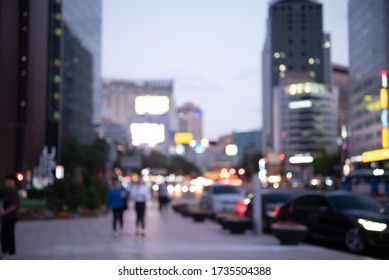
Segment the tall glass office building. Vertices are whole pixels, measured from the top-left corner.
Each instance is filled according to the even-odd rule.
[[[67,120],[63,123],[62,128],[63,138],[65,142],[70,139],[75,138],[81,142],[92,142],[95,136],[93,129],[93,124],[98,124],[100,120],[101,78],[101,36],[102,14],[102,4],[101,0],[62,0],[63,30],[63,71],[62,75],[63,79],[63,119]]]
[[[349,0],[349,46],[350,58],[349,77],[348,136],[348,140],[349,156],[357,156],[367,151],[382,149],[382,135],[383,123],[388,123],[388,116],[383,114],[380,102],[380,90],[382,86],[380,74],[382,70],[389,70],[389,54],[388,50],[389,46],[389,1],[383,0]]]
[[[328,67],[330,58],[329,51],[330,46],[327,35],[326,38],[323,33],[322,14],[322,4],[312,0],[279,0],[277,1],[272,1],[269,7],[267,27],[267,36],[263,52],[263,77],[262,81],[263,85],[263,99],[262,122],[263,138],[262,149],[264,154],[273,149],[273,100],[274,100],[272,88],[278,85],[280,81],[286,77],[291,73],[303,73],[304,80],[310,79],[313,82],[323,84],[329,83],[330,75],[330,67]]]

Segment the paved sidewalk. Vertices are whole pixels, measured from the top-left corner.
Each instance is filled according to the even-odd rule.
[[[196,223],[190,218],[185,218],[169,209],[163,213],[158,213],[157,204],[153,203],[148,205],[146,221],[146,237],[136,236],[134,228],[135,216],[132,203],[125,215],[125,226],[123,234],[117,238],[112,235],[111,224],[111,215],[91,218],[82,218],[69,220],[27,221],[18,222],[16,229],[17,249],[17,259],[32,259],[49,260],[53,259],[68,260],[79,260],[83,259],[96,260],[100,259],[109,260],[133,259],[146,260],[159,260],[215,259],[224,260],[230,259],[267,260],[287,259],[301,260],[366,259],[366,257],[355,255],[315,246],[303,244],[296,246],[281,246],[272,235],[256,235],[251,232],[247,232],[243,235],[232,235],[217,224],[208,220],[202,223]]]

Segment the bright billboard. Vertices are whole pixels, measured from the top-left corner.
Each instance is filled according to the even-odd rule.
[[[193,139],[193,134],[188,132],[179,132],[174,135],[174,139],[176,144],[184,144],[182,145],[189,144]]]
[[[132,145],[137,146],[144,144],[147,144],[151,147],[153,147],[160,143],[163,143],[165,139],[165,129],[163,124],[151,123],[132,123],[130,127],[130,131],[132,136]]]
[[[153,115],[161,115],[167,113],[169,110],[169,97],[167,96],[153,96],[147,95],[145,96],[137,96],[135,99],[135,110],[136,114],[140,115],[144,115],[148,114]]]

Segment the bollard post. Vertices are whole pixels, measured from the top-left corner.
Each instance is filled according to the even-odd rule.
[[[258,174],[255,174],[252,179],[254,190],[253,194],[254,194],[252,206],[252,208],[253,214],[252,212],[253,221],[254,231],[257,235],[262,234],[262,200],[261,198],[262,194],[261,189],[261,185],[259,179]]]

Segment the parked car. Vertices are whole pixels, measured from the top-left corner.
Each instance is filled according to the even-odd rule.
[[[240,188],[232,185],[214,184],[204,189],[202,197],[200,199],[200,207],[207,210],[209,212],[210,216],[214,216],[221,213],[230,212],[232,213],[235,212],[235,206],[237,202],[243,200],[245,197],[244,192],[240,190]]]
[[[292,221],[308,226],[308,237],[330,240],[340,242],[350,251],[358,253],[364,251],[371,246],[389,246],[389,214],[382,204],[369,195],[360,194],[343,191],[327,192],[303,195],[292,200],[283,205],[280,210],[277,219],[281,221]]]
[[[272,223],[275,222],[276,219],[281,206],[285,203],[290,200],[294,197],[302,193],[301,191],[293,189],[283,190],[270,189],[262,190],[261,197],[262,195],[262,223],[263,231],[268,232]],[[254,198],[252,194],[249,195],[250,201],[247,206],[246,216],[252,220],[253,216],[253,207],[252,203]]]

